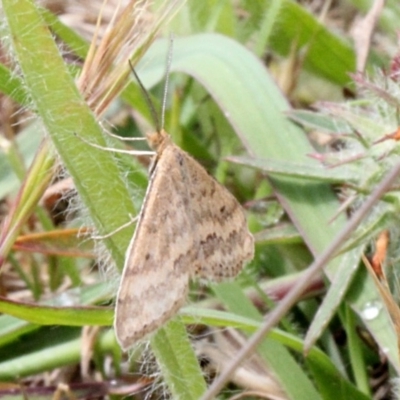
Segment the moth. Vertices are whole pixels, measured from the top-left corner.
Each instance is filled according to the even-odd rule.
[[[244,211],[234,196],[211,176],[206,171],[196,160],[173,143],[170,136],[161,128],[163,124],[158,124],[154,108],[147,94],[146,98],[149,103],[157,126],[157,131],[147,136],[148,143],[155,153],[150,170],[150,179],[135,231],[126,253],[125,263],[117,295],[114,326],[117,339],[121,347],[126,350],[148,334],[156,330],[177,313],[186,300],[190,279],[195,278],[218,281],[236,276],[241,270],[244,264],[254,257],[254,239],[248,229]],[[131,68],[143,91],[146,91],[133,68]],[[163,107],[165,107],[165,89]]]

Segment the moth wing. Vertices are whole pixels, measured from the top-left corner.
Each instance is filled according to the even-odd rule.
[[[127,349],[147,334],[155,330],[176,313],[186,300],[189,277],[198,277],[217,281],[236,276],[246,262],[254,257],[254,238],[248,230],[244,211],[233,195],[206,172],[204,168],[190,156],[170,142],[162,152],[154,169],[134,236],[128,248],[116,306],[115,329],[118,340],[122,348]]]
[[[118,341],[123,349],[127,349],[150,332],[154,331],[175,314],[184,303],[187,296],[190,272],[189,267],[196,257],[196,247],[193,241],[192,223],[188,207],[189,201],[182,169],[180,153],[183,153],[179,148],[172,144],[165,148],[155,165],[140,214],[135,233],[128,248],[119,290],[117,296],[114,326]]]
[[[241,270],[246,262],[254,258],[254,238],[248,229],[246,217],[243,209],[234,196],[222,185],[209,175],[203,167],[189,155],[185,153],[185,179],[188,183],[189,197],[191,207],[191,220],[194,225],[199,249],[195,262],[191,266],[191,276],[217,281],[236,276]]]

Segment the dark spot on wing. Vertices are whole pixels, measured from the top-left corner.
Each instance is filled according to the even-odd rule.
[[[179,151],[177,154],[177,159],[180,166],[182,166],[184,162],[184,160],[183,153],[182,155]]]

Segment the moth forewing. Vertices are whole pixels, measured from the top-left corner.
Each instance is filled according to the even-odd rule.
[[[117,300],[114,325],[118,341],[123,349],[127,349],[148,334],[154,331],[174,315],[184,303],[186,299],[190,277],[198,277],[216,281],[235,276],[242,268],[245,262],[250,260],[254,253],[254,238],[248,230],[244,211],[231,193],[206,172],[200,164],[173,143],[167,133],[163,131],[149,136],[149,144],[157,153],[154,160],[149,185],[141,210],[135,233],[128,248]]]

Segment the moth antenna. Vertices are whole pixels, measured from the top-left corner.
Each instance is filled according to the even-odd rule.
[[[144,86],[138,75],[135,70],[130,60],[129,61],[129,65],[132,72],[135,77],[136,81],[137,81],[146,101],[150,110],[153,121],[157,132],[161,132],[161,129],[163,125],[163,122],[160,126],[160,121],[158,116],[154,105],[150,97],[149,93]]]
[[[165,81],[163,97],[161,111],[161,124],[153,103],[150,97],[149,93],[144,86],[132,64],[130,60],[129,61],[130,68],[137,81],[147,103],[151,113],[153,121],[155,125],[157,132],[161,132],[162,129],[164,129],[166,104],[168,91],[170,72],[172,62],[173,48],[173,34],[170,34],[170,40],[169,47],[167,56],[165,74]]]
[[[169,47],[167,56],[165,74],[165,83],[163,97],[161,113],[161,128],[164,129],[165,119],[165,113],[168,90],[170,73],[173,51],[173,42],[174,38],[172,33],[169,38],[170,40]]]

